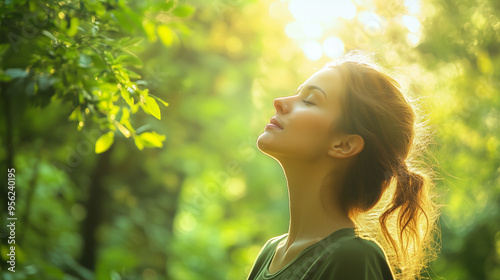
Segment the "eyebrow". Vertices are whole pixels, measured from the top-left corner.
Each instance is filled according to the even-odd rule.
[[[327,97],[327,96],[324,90],[318,86],[314,85],[310,85],[306,88],[309,90],[311,90],[315,89],[320,91],[325,97],[326,99]]]

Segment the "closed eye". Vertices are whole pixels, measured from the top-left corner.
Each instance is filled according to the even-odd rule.
[[[302,99],[303,103],[310,105],[315,105],[315,104],[311,102],[304,99],[303,100]]]

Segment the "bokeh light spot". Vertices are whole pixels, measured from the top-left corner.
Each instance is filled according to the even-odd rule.
[[[352,19],[356,16],[357,12],[356,6],[350,1],[342,1],[342,5],[338,5],[339,10],[339,16],[345,19]]]
[[[409,13],[414,14],[418,13],[420,10],[420,1],[418,0],[405,0],[404,3],[404,4],[406,8]]]
[[[418,19],[412,16],[406,15],[405,14],[402,18],[402,20],[404,24],[409,31],[413,33],[417,33],[420,29],[420,23]]]
[[[298,39],[302,37],[303,33],[302,32],[303,30],[299,22],[290,22],[292,23],[288,23],[285,27],[285,32],[287,36],[294,39]]]
[[[359,13],[358,14],[358,22],[362,24],[367,34],[374,36],[375,35],[382,35],[385,31],[385,19],[372,12],[363,11]]]
[[[410,44],[410,45],[414,46],[418,45],[420,41],[420,36],[421,38],[420,34],[410,33],[407,34],[407,39]]]
[[[308,23],[304,23],[302,27],[304,33],[307,38],[312,39],[320,39],[323,34],[323,30],[322,25],[316,22],[310,22]]]
[[[247,185],[246,187],[246,182],[241,178],[232,178],[227,186],[225,190],[224,195],[227,199],[231,201],[235,201],[240,199],[246,195]]]
[[[196,220],[191,213],[185,212],[181,212],[176,218],[176,229],[180,231],[181,232],[188,232],[194,230],[197,224]]]
[[[322,48],[321,44],[316,41],[308,41],[308,42],[304,44],[302,48],[304,52],[304,53],[309,60],[314,61],[320,59],[323,54]]]
[[[328,37],[323,43],[323,49],[325,54],[330,58],[337,58],[343,55],[345,49],[343,41],[340,38],[336,37]]]
[[[297,20],[305,22],[319,22],[328,23],[335,19],[335,17],[341,17],[347,19],[351,19],[355,17],[357,12],[356,7],[350,0],[292,0],[289,5],[289,9],[292,14]]]

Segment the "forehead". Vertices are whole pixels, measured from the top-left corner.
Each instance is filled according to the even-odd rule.
[[[302,87],[313,85],[317,86],[323,89],[328,96],[333,96],[340,97],[342,90],[342,85],[341,76],[339,70],[335,68],[324,68],[315,73],[308,79],[302,84]]]

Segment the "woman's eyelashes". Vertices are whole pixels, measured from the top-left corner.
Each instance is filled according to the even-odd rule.
[[[316,105],[314,103],[305,99],[302,99],[302,102],[308,105]]]
[[[316,105],[314,101],[313,103],[314,98],[312,97],[312,93],[311,95],[310,93],[303,96],[305,97],[301,99],[304,104],[309,105]]]
[[[307,94],[308,93],[304,94],[299,88],[296,93],[295,96],[303,96],[305,97],[301,99],[302,102],[307,105],[317,105],[309,99],[312,99],[310,98],[312,94],[311,93]]]

